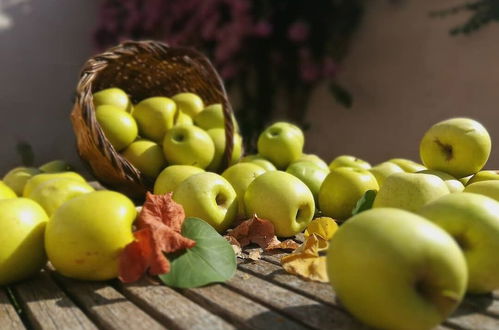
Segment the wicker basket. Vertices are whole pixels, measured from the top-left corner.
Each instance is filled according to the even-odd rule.
[[[136,168],[116,151],[107,139],[96,119],[92,93],[110,87],[120,87],[128,93],[133,103],[152,96],[165,96],[170,97],[181,92],[192,92],[198,94],[206,104],[221,103],[224,109],[226,138],[225,163],[226,165],[232,153],[234,128],[232,119],[232,110],[222,81],[207,58],[193,49],[170,47],[162,43],[151,41],[143,41],[137,42],[127,41],[103,53],[90,58],[83,67],[77,87],[75,103],[71,114],[71,118],[76,138],[78,154],[98,180],[107,187],[124,193],[133,199],[142,199],[147,190],[152,190],[153,182],[147,178]]]

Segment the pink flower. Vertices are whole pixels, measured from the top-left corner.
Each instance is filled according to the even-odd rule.
[[[272,32],[273,29],[271,24],[267,21],[258,21],[260,22],[256,23],[253,29],[253,33],[255,36],[264,38],[269,36]]]
[[[289,27],[288,32],[288,38],[292,41],[296,42],[300,42],[304,41],[308,38],[310,30],[308,24],[302,21],[296,21]]]

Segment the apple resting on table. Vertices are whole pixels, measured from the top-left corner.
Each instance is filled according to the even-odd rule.
[[[354,216],[341,226],[331,240],[327,255],[327,269],[332,286],[343,304],[355,316],[370,326],[382,329],[409,329],[420,330],[431,329],[447,318],[458,305],[465,292],[467,280],[467,271],[465,259],[458,245],[446,232],[421,216],[402,210],[390,208],[380,208],[365,211]]]

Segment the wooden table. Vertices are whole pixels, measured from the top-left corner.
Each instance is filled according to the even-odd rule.
[[[232,279],[223,284],[217,284],[195,289],[177,290],[161,285],[144,281],[126,286],[116,281],[96,283],[77,281],[65,278],[49,270],[44,270],[36,278],[5,288],[0,287],[0,329],[148,329],[228,329],[243,328],[266,329],[369,329],[354,318],[339,304],[333,291],[328,284],[304,281],[282,270],[279,261],[282,254],[264,254],[259,261],[239,260],[238,271]],[[482,296],[468,296],[457,311],[437,329],[499,329],[499,290],[493,294]]]

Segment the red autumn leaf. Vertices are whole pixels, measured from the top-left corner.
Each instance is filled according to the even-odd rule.
[[[246,220],[229,232],[227,235],[235,238],[239,243],[243,247],[251,243],[255,243],[265,250],[276,249],[280,248],[283,249],[295,249],[299,245],[291,240],[288,240],[282,242],[278,240],[275,234],[275,230],[273,224],[267,220],[259,218],[255,215],[252,219]]]
[[[127,245],[120,256],[119,267],[119,277],[122,282],[128,283],[136,281],[147,271],[151,275],[167,274],[170,270],[170,264],[164,253],[169,253],[184,249],[194,247],[195,241],[182,236],[181,231],[182,224],[185,218],[185,214],[181,205],[176,203],[171,197],[171,194],[161,195],[154,195],[147,192],[146,200],[138,217],[135,223],[137,230],[133,233],[135,240]]]

